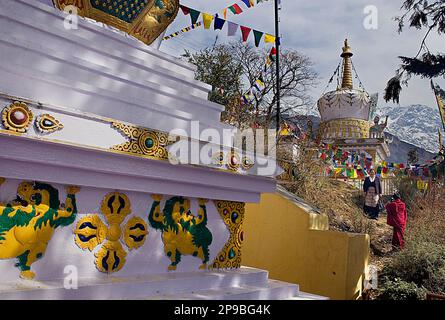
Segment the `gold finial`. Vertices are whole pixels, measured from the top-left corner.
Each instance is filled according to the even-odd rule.
[[[344,43],[344,47],[342,49],[343,51],[341,55],[344,61],[343,62],[343,67],[342,84],[341,88],[344,89],[353,89],[352,72],[351,58],[353,54],[350,47],[348,43],[348,39],[346,39]]]

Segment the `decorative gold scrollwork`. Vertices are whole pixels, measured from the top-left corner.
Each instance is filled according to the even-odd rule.
[[[155,131],[121,123],[117,122],[113,122],[112,127],[118,130],[129,139],[129,141],[119,145],[111,147],[112,150],[116,150],[125,153],[134,154],[160,160],[168,160],[168,152],[166,148],[170,143],[169,141],[168,134],[161,132]]]

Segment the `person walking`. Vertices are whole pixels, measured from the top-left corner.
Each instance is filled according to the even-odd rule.
[[[406,227],[407,219],[407,214],[406,207],[405,203],[401,199],[399,192],[395,192],[390,202],[385,206],[387,213],[387,224],[393,227],[393,233],[392,244],[394,249],[397,250],[403,249],[404,245],[404,235]]]
[[[375,170],[372,167],[369,172],[369,176],[365,179],[363,187],[365,201],[364,204],[364,211],[366,215],[372,219],[377,220],[379,215],[380,208],[379,207],[379,203],[382,193],[380,178],[376,176]]]

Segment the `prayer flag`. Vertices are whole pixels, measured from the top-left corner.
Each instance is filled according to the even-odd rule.
[[[201,12],[194,9],[191,9],[190,7],[190,13],[192,24],[195,24],[197,21],[201,13]]]
[[[226,21],[227,20],[222,19],[218,17],[215,17],[214,28],[216,30],[222,30],[223,27]]]
[[[187,7],[183,5],[180,5],[180,7],[184,15],[186,15],[190,14],[190,8]]]
[[[255,46],[258,47],[259,47],[260,43],[264,33],[256,30],[253,30],[255,41]]]
[[[209,29],[212,22],[214,18],[214,16],[210,14],[206,13],[203,13],[204,28],[207,29]]]
[[[268,43],[275,43],[276,41],[276,37],[272,35],[268,34],[266,34],[265,37],[265,42]]]
[[[241,14],[243,11],[239,5],[237,4],[233,4],[235,5],[230,6],[228,9],[232,11],[233,14],[238,15],[236,14]]]
[[[249,28],[244,26],[241,26],[242,35],[243,39],[243,42],[246,42],[248,40],[250,33],[252,29]]]
[[[238,29],[238,24],[228,21],[228,36],[232,36],[236,35],[236,33]]]
[[[251,7],[251,3],[250,0],[242,0],[242,1],[249,9]]]

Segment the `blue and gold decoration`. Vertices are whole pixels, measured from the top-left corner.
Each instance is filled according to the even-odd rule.
[[[145,43],[150,44],[159,37],[164,30],[171,24],[176,17],[179,9],[179,0],[53,0],[56,7],[64,11],[67,6],[73,6],[77,7],[78,15],[96,20],[121,30],[131,35]]]
[[[111,147],[111,149],[124,153],[137,155],[159,160],[167,160],[169,155],[166,147],[171,144],[168,134],[162,132],[151,130],[117,122],[113,122],[112,127],[120,131],[123,135],[129,139],[129,141],[119,145]]]
[[[207,213],[206,204],[207,200],[203,199],[199,199],[199,211],[196,216],[191,213],[190,208],[190,200],[179,196],[173,197],[167,200],[162,211],[161,206],[162,196],[153,194],[152,198],[154,199],[148,219],[150,224],[153,228],[162,232],[162,238],[164,245],[164,251],[171,262],[168,271],[176,270],[177,266],[180,262],[183,255],[191,255],[200,259],[202,263],[199,268],[202,269],[207,269],[207,264],[209,260],[209,246],[211,245],[213,238],[211,231],[207,227]]]
[[[122,239],[129,250],[138,249],[144,244],[148,233],[148,227],[145,221],[138,217],[132,217],[127,223],[122,231],[121,225],[125,219],[131,212],[131,205],[129,199],[124,193],[112,192],[107,195],[102,202],[101,207],[101,211],[107,221],[108,226],[104,223],[98,215],[91,215],[84,217],[79,221],[75,230],[75,242],[81,249],[86,250],[93,251],[97,246],[101,245],[100,249],[95,253],[95,265],[100,272],[111,273],[121,270],[125,263],[127,254],[122,245]]]
[[[213,269],[232,269],[241,267],[241,247],[244,240],[244,233],[242,227],[244,218],[245,204],[240,202],[220,201],[213,201],[219,213],[230,232],[230,236],[229,240],[221,251],[216,257],[211,267]]]
[[[54,117],[48,114],[42,114],[37,117],[35,121],[35,126],[38,132],[42,134],[52,133],[59,130],[62,130],[64,126],[61,122]]]

